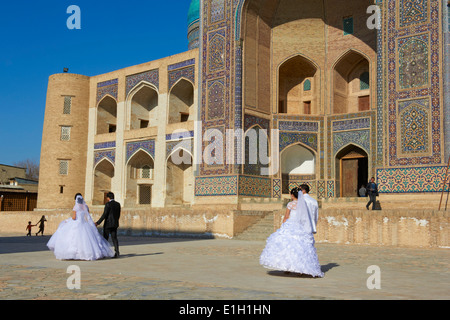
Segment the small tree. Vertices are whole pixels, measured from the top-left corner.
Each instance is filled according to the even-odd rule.
[[[35,180],[39,180],[39,163],[35,161],[30,159],[25,159],[27,160],[17,162],[13,165],[19,167],[26,168],[26,179]]]

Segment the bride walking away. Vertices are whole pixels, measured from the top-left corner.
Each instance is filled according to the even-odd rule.
[[[291,192],[291,198],[293,201],[288,204],[288,208],[281,228],[278,230],[267,239],[267,244],[260,257],[260,264],[266,268],[276,270],[310,275],[314,277],[323,277],[324,274],[321,269],[315,247],[314,246],[315,242],[314,237],[317,222],[314,217],[312,212],[309,212],[303,193],[299,188],[294,188]]]
[[[81,195],[77,193],[76,198],[76,203],[73,209],[72,217],[62,222],[55,233],[51,238],[47,244],[48,248],[55,254],[56,259],[61,260],[79,260],[92,261],[115,256],[108,242],[100,234],[89,213],[89,209]]]

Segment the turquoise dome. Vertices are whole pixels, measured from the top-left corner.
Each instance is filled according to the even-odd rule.
[[[199,46],[199,37],[200,15],[200,0],[192,0],[189,8],[188,15],[188,34],[189,50],[200,47]]]
[[[200,0],[192,0],[188,11],[188,27],[189,27],[194,23],[198,21],[200,17]]]

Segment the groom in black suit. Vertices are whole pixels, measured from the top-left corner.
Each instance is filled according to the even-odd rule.
[[[109,240],[109,235],[111,235],[112,239],[115,249],[115,258],[119,258],[119,245],[117,235],[117,231],[119,226],[119,222],[121,211],[121,207],[120,203],[119,203],[114,200],[115,196],[112,192],[109,192],[106,197],[108,202],[105,205],[104,213],[100,219],[96,224],[96,226],[100,225],[104,220],[105,222],[103,231],[103,235],[106,240]]]

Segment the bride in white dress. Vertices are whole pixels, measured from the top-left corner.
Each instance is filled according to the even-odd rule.
[[[114,253],[109,244],[100,234],[89,213],[89,209],[81,195],[76,195],[76,203],[73,209],[72,217],[62,222],[55,233],[51,238],[47,244],[48,248],[55,254],[56,259],[61,260],[79,260],[92,261],[114,256]]]
[[[291,198],[294,200],[288,204],[288,211],[280,229],[278,230],[267,239],[267,244],[260,257],[260,264],[269,269],[310,275],[314,277],[324,277],[324,273],[321,270],[316,250],[314,246],[315,242],[313,233],[315,229],[315,224],[317,223],[309,212],[303,195],[300,189],[296,188],[291,191]]]

